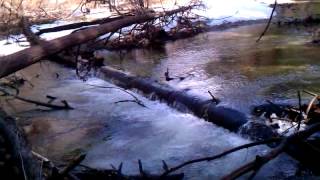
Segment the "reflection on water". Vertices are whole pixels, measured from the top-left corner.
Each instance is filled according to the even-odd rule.
[[[319,55],[318,47],[307,44],[310,40],[310,29],[300,27],[287,30],[275,27],[271,28],[270,30],[260,43],[254,42],[263,29],[265,25],[251,25],[237,28],[221,32],[212,32],[199,35],[193,38],[181,40],[167,44],[162,52],[141,50],[134,50],[130,52],[120,60],[106,58],[105,63],[141,76],[148,76],[164,82],[164,73],[168,67],[171,75],[182,76],[189,74],[193,74],[183,81],[172,81],[168,84],[182,88],[189,88],[197,93],[205,94],[209,89],[222,99],[223,104],[243,111],[248,113],[250,105],[262,103],[266,99],[271,99],[277,101],[286,101],[289,97],[289,101],[295,103],[295,98],[297,87],[303,87],[298,85],[303,81],[317,85],[317,77],[319,77],[319,62],[317,58]],[[285,91],[281,92],[275,91],[279,85],[289,81],[295,82],[295,84],[289,94]],[[276,96],[273,94],[277,92]]]

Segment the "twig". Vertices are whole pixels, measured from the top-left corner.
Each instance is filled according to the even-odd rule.
[[[280,138],[273,138],[271,139],[265,140],[251,143],[245,144],[228,150],[216,155],[208,157],[200,158],[188,161],[187,161],[164,172],[161,176],[162,177],[166,176],[169,174],[190,164],[192,164],[205,161],[211,161],[220,158],[229,154],[240,150],[243,149],[259,145],[266,144],[274,142],[277,142],[281,140]]]
[[[273,15],[275,11],[277,4],[277,0],[275,0],[273,9],[272,10],[272,11],[267,24],[264,30],[256,41],[257,42],[259,42],[261,39],[265,34],[269,28],[269,27],[271,23],[271,21],[273,17]]]
[[[289,132],[290,129],[294,128],[297,124],[294,124],[281,133],[281,137],[282,136]]]
[[[237,178],[253,170],[255,171],[271,160],[275,158],[284,151],[286,147],[290,144],[295,141],[299,141],[307,138],[316,132],[320,130],[320,122],[316,124],[312,125],[307,129],[303,131],[300,131],[294,134],[283,139],[281,143],[275,148],[265,155],[264,156],[260,156],[254,160],[244,165],[222,178],[224,180],[232,180]]]
[[[302,91],[312,96],[314,96],[309,103],[307,108],[305,112],[307,116],[307,119],[306,117],[305,122],[308,122],[309,120],[308,116],[313,104],[316,100],[319,100],[319,95],[315,93],[308,91],[304,90]]]
[[[122,161],[118,167],[117,171],[117,175],[120,176],[122,175],[122,171],[123,163]]]
[[[85,159],[86,155],[87,154],[83,154],[81,155],[80,155],[71,161],[66,167],[59,171],[59,176],[62,177],[66,176],[67,174],[77,166]]]
[[[79,66],[78,68],[79,57],[81,45],[78,45],[75,56],[76,71],[76,74],[81,80],[82,78],[79,73]]]
[[[211,97],[213,102],[217,104],[220,103],[220,100],[215,97],[211,92],[211,91],[208,90],[208,92]]]
[[[41,166],[45,163],[49,165],[48,167],[53,171],[52,177],[47,179],[62,179],[65,177],[70,177],[71,179],[78,180],[78,178],[72,174],[70,172],[84,160],[86,156],[85,154],[80,155],[72,160],[67,166],[60,170],[59,169],[59,168],[54,165],[49,159],[33,151],[31,151],[33,156],[34,156],[41,161]],[[85,167],[88,168],[90,167]],[[41,178],[41,173],[40,176]]]
[[[140,175],[143,177],[147,177],[147,174],[144,172],[141,160],[139,158],[138,162]]]
[[[51,161],[47,158],[43,156],[36,152],[32,151],[32,155],[34,156],[38,159],[44,162],[49,162]]]
[[[318,96],[318,94],[305,90],[302,91],[312,96]]]
[[[134,100],[123,100],[115,102],[115,103],[128,102],[134,102],[143,107],[147,108],[146,104],[145,106],[143,102],[134,95],[128,91],[124,89],[118,87],[104,86],[97,85],[87,84],[88,85],[94,87],[101,88],[112,89],[116,89],[121,90],[121,91],[126,93],[130,95],[130,96],[134,98]]]
[[[136,103],[141,106],[143,107],[147,107],[145,105],[140,102],[138,102],[135,100],[122,100],[114,102],[115,104],[127,102],[131,102]]]
[[[38,101],[33,100],[18,96],[19,95],[15,95],[11,93],[10,93],[4,89],[2,88],[0,88],[0,91],[6,96],[10,96],[14,98],[25,102],[34,104],[38,106],[42,106],[54,109],[61,110],[66,109],[64,110],[68,110],[75,109],[73,108],[64,100],[60,101],[64,104],[64,106],[51,104]]]
[[[302,110],[301,98],[300,91],[297,92],[299,104],[299,114],[298,123],[297,130],[299,131],[302,119],[303,119]]]

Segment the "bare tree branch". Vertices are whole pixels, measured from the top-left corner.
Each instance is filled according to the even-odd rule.
[[[275,0],[273,8],[267,24],[263,32],[261,33],[259,37],[256,41],[257,42],[259,42],[261,39],[265,34],[269,28],[270,25],[273,17],[273,15],[275,11],[277,4],[277,0]]]
[[[188,165],[205,161],[212,161],[225,156],[234,152],[247,148],[264,144],[267,144],[280,141],[282,139],[278,138],[273,138],[271,139],[265,140],[251,143],[245,144],[228,150],[216,155],[208,157],[200,158],[188,161],[185,162],[168,170],[162,174],[162,178],[163,177]]]

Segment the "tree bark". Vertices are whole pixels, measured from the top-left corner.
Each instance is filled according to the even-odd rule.
[[[175,109],[176,108],[181,111],[190,111],[200,118],[203,118],[210,122],[234,132],[237,132],[240,127],[247,122],[246,116],[242,113],[236,110],[229,108],[221,106],[217,106],[215,101],[207,98],[195,95],[183,90],[178,90],[171,87],[167,85],[159,83],[150,79],[136,77],[114,69],[106,66],[102,66],[100,70],[105,78],[110,79],[117,85],[124,88],[132,88],[137,89],[142,92],[146,94],[152,94],[156,95],[159,99],[164,100],[170,105],[175,105]]]

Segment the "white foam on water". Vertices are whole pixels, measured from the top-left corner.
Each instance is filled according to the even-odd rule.
[[[123,173],[128,174],[138,174],[138,159],[142,160],[145,170],[152,173],[162,173],[162,160],[164,160],[171,166],[173,166],[190,159],[197,158],[220,153],[227,149],[250,142],[237,135],[215,125],[198,118],[190,114],[181,113],[158,101],[151,101],[138,94],[134,93],[148,108],[144,108],[134,103],[120,103],[115,105],[111,103],[120,100],[131,99],[129,96],[116,90],[108,90],[107,94],[94,93],[90,92],[81,94],[85,96],[90,95],[90,102],[95,104],[85,106],[95,107],[95,111],[108,114],[108,129],[111,133],[110,138],[104,142],[96,145],[88,152],[85,164],[91,167],[106,169],[104,168],[110,168],[110,163],[116,166],[124,162]],[[253,159],[255,155],[266,152],[267,147],[261,147],[248,150],[243,150],[220,159],[213,162],[196,164],[183,169],[186,174],[187,179],[200,178],[217,178],[224,175],[248,161]],[[272,176],[284,170],[283,168],[277,169],[275,167],[279,168],[279,160],[283,163],[283,159],[291,159],[285,156],[266,168],[259,176]],[[112,86],[112,85],[97,79],[90,79],[88,83],[93,84],[107,86]],[[291,171],[294,165],[288,165]],[[107,106],[103,107],[96,104],[104,104]],[[273,173],[267,172],[272,169]]]

